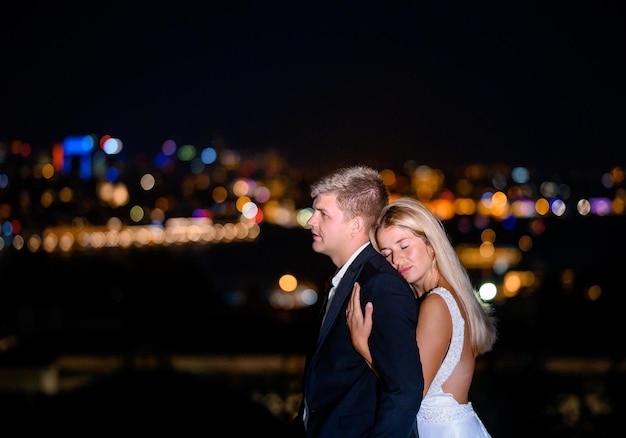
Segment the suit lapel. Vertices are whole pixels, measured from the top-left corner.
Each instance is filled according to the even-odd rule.
[[[324,286],[324,291],[323,300],[319,311],[318,318],[319,323],[320,327],[324,319],[325,311],[327,306],[328,300],[328,295],[330,290],[332,286],[332,276],[326,280],[325,288]]]
[[[344,303],[351,292],[352,288],[360,273],[365,263],[371,256],[370,250],[372,250],[371,244],[363,250],[351,264],[346,271],[336,289],[329,308],[320,330],[319,342],[323,341],[327,334],[329,329],[340,314],[343,314],[342,309],[345,309]],[[324,309],[327,301],[324,298],[323,309]]]

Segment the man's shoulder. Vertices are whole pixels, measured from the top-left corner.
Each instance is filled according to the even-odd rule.
[[[404,280],[400,274],[396,270],[381,254],[374,250],[370,257],[365,260],[359,277],[363,279],[367,279],[374,276],[381,275],[389,275],[389,276]]]
[[[376,302],[375,307],[380,311],[383,307],[394,306],[400,299],[404,304],[408,304],[406,300],[410,299],[417,305],[419,305],[414,292],[409,284],[395,268],[381,256],[380,258],[374,257],[366,262],[356,280],[361,286],[361,299]],[[382,303],[378,300],[382,297],[384,298]]]

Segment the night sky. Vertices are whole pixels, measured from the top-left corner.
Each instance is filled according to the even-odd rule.
[[[172,137],[178,144],[223,145],[249,153],[275,147],[293,165],[354,162],[391,166],[411,159],[428,164],[483,162],[551,166],[626,165],[624,138],[626,16],[623,2],[374,2],[189,2],[153,3],[140,6],[114,2],[68,6],[54,2],[24,1],[0,7],[0,141],[21,140],[44,149],[72,134],[109,134],[122,140],[126,154],[158,152],[163,141]]]

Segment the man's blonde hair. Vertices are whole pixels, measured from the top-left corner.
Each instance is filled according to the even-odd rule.
[[[312,184],[310,194],[313,199],[322,194],[331,194],[336,196],[338,206],[348,220],[360,215],[369,230],[373,226],[382,208],[389,204],[389,193],[379,172],[371,167],[360,165],[348,167],[341,168],[329,174]]]

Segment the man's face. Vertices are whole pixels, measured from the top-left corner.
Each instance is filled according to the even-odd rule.
[[[314,213],[307,222],[311,229],[313,236],[313,240],[312,247],[314,251],[329,256],[335,264],[347,260],[352,252],[348,243],[351,233],[349,228],[349,224],[345,219],[343,212],[339,209],[335,195],[327,194],[321,194],[314,199],[313,204]],[[343,253],[347,250],[348,253],[346,258]]]

